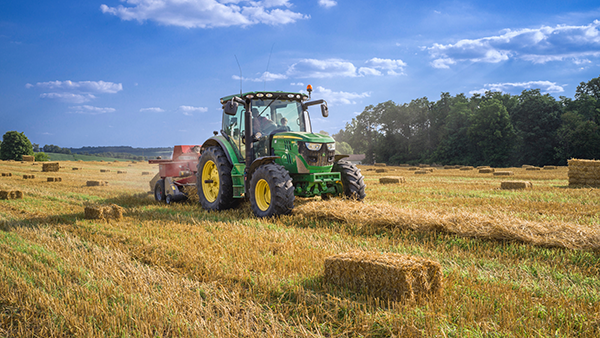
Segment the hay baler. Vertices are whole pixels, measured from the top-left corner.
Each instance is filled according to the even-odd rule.
[[[347,155],[335,155],[335,141],[328,135],[313,133],[308,108],[314,105],[320,105],[322,116],[328,117],[327,103],[323,100],[308,101],[312,86],[307,87],[309,94],[276,91],[250,92],[220,98],[223,108],[222,129],[196,149],[192,146],[176,146],[171,160],[151,160],[150,163],[159,163],[161,179],[156,182],[154,190],[156,200],[169,202],[185,198],[185,186],[195,184],[200,204],[207,210],[223,210],[235,207],[244,198],[249,199],[254,213],[258,218],[287,214],[293,209],[295,196],[304,197],[321,196],[324,200],[338,195],[362,201],[366,197],[364,179],[359,169],[349,162],[343,160]]]

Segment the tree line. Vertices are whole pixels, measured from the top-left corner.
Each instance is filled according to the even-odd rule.
[[[399,104],[390,101],[368,106],[341,130],[333,136],[336,141],[347,143],[355,153],[364,153],[368,163],[379,162],[394,164],[434,163],[452,165],[488,165],[498,167],[519,166],[523,164],[538,165],[566,165],[569,158],[600,159],[600,77],[579,84],[573,99],[560,96],[559,100],[548,94],[542,94],[539,89],[524,90],[519,96],[489,91],[484,94],[474,94],[470,97],[460,94],[453,96],[444,92],[438,101],[432,102],[425,97],[413,100],[409,103]]]

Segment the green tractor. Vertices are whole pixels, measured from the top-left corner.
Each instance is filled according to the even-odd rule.
[[[335,142],[330,136],[313,133],[308,110],[309,106],[320,105],[323,118],[328,116],[327,103],[323,100],[308,101],[309,96],[302,93],[263,91],[232,95],[221,98],[223,108],[222,131],[203,143],[196,173],[196,184],[199,201],[205,210],[223,210],[235,207],[244,198],[249,198],[254,214],[259,217],[268,217],[288,214],[293,210],[295,196],[306,197],[320,196],[324,199],[340,196],[362,201],[366,196],[364,179],[360,171],[355,165],[343,160],[347,155],[335,155]]]

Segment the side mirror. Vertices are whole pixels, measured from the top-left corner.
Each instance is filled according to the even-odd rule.
[[[224,109],[225,114],[230,115],[236,115],[238,108],[239,104],[235,101],[233,99],[231,100],[226,102],[226,103],[223,109]]]
[[[323,117],[328,117],[328,108],[326,104],[322,104],[321,107],[321,112]]]

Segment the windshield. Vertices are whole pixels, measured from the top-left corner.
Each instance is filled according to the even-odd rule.
[[[264,100],[256,99],[251,102],[253,119],[257,121],[256,125],[258,129],[262,129],[263,133],[291,131],[306,131],[305,119],[303,117],[302,106],[300,102],[291,100],[280,100],[266,99]],[[258,126],[258,121],[260,121],[260,126]]]

